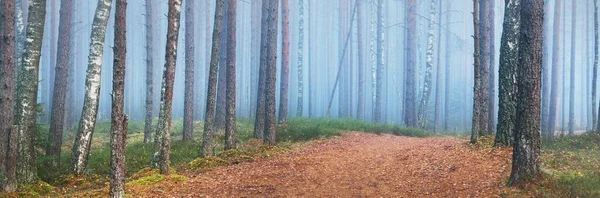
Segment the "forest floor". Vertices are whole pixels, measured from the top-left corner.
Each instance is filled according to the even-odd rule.
[[[305,145],[271,157],[256,161],[215,168],[200,174],[196,172],[183,173],[190,179],[180,182],[171,182],[167,181],[127,189],[127,194],[134,196],[167,197],[330,197],[432,197],[484,197],[497,196],[503,193],[506,179],[510,173],[510,148],[490,149],[467,144],[465,139],[446,137],[436,137],[418,138],[388,135],[381,135],[353,132],[348,132],[339,137],[312,141]]]

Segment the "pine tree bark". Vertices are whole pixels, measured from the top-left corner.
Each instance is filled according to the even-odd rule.
[[[427,114],[430,97],[431,93],[433,76],[432,78],[433,64],[433,48],[435,36],[434,32],[435,30],[435,16],[436,4],[435,0],[431,0],[430,7],[430,15],[428,33],[427,47],[426,58],[426,63],[423,90],[422,99],[421,97],[419,112],[419,117],[418,119],[420,128],[423,129],[427,126]]]
[[[539,159],[541,142],[540,139],[540,101],[542,54],[543,22],[543,0],[522,0],[520,11],[521,17],[519,39],[519,66],[517,69],[518,98],[516,123],[515,128],[515,143],[513,151],[513,159],[511,176],[509,180],[509,185],[514,185],[527,178],[536,177],[539,173]]]
[[[383,52],[384,54],[383,40],[384,36],[383,17],[383,0],[378,0],[377,3],[377,55],[376,59],[377,64],[376,73],[376,85],[375,96],[376,98],[374,110],[374,122],[382,122],[381,116],[382,108],[382,97],[383,75],[384,59]],[[414,0],[408,0],[409,4],[409,15],[414,8],[410,6],[410,2],[414,2]],[[415,127],[416,125],[416,118],[415,120]]]
[[[227,10],[228,15],[227,19],[228,21],[227,44],[226,78],[227,82],[226,97],[226,102],[225,145],[225,150],[232,149],[236,149],[236,30],[237,0],[229,0]]]
[[[553,47],[552,52],[552,77],[550,91],[550,97],[548,121],[546,133],[542,135],[550,137],[554,136],[554,133],[557,119],[558,97],[560,89],[559,86],[559,75],[561,72],[560,70],[561,66],[559,62],[560,55],[559,55],[561,47],[560,45],[561,37],[561,0],[556,0],[555,4],[554,15]],[[595,101],[595,91],[592,91],[592,100]],[[593,108],[595,108],[595,104],[592,104]],[[594,86],[592,89],[595,90]]]
[[[0,76],[0,109],[3,109],[0,112],[0,192],[11,192],[17,189],[16,176],[17,136],[14,124],[15,84],[15,62],[19,60],[15,60],[15,1],[3,1],[0,5]]]
[[[281,77],[280,86],[280,94],[279,115],[278,124],[284,124],[287,122],[288,110],[288,95],[289,95],[288,91],[289,87],[288,88],[289,82],[289,46],[290,48],[289,41],[289,7],[288,0],[282,0],[282,46],[282,57],[280,79]]]
[[[264,61],[261,60],[261,65],[264,65],[266,69],[265,74],[265,106],[264,143],[269,144],[275,144],[276,140],[276,126],[275,109],[276,103],[275,99],[276,69],[277,34],[277,24],[278,6],[279,0],[263,0],[268,2],[268,11],[263,11],[263,18],[267,18],[262,30],[262,31],[267,33],[267,37],[263,37],[261,42],[267,42],[263,46],[265,50],[261,50],[261,54],[266,53]]]
[[[23,62],[17,77],[17,88],[16,113],[15,111],[16,118],[15,122],[18,128],[17,136],[18,138],[18,148],[16,177],[19,184],[29,184],[37,182],[39,179],[37,175],[36,160],[36,151],[34,148],[36,129],[36,112],[38,87],[39,65],[41,53],[44,26],[45,24],[46,4],[46,0],[29,0],[29,8],[25,48],[27,52],[22,55]]]
[[[363,28],[362,13],[361,11],[362,7],[362,0],[356,0],[357,8],[357,37],[358,62],[357,69],[358,77],[357,110],[357,120],[364,120],[364,87],[365,87],[364,83],[365,79],[364,72],[363,47],[363,40],[362,42],[363,37],[362,32]]]
[[[304,0],[298,0],[299,4],[299,24],[298,29],[299,27],[298,38],[298,58],[297,62],[298,70],[298,91],[297,116],[299,117],[303,116],[304,92],[304,70],[303,66],[304,54]]]
[[[417,119],[415,110],[416,110],[415,104],[416,77],[415,69],[416,69],[417,48],[416,41],[417,37],[416,28],[416,9],[417,9],[415,0],[406,0],[407,5],[406,6],[408,10],[407,15],[407,37],[406,35],[407,43],[407,52],[405,72],[404,95],[404,121],[407,127],[417,127]]]
[[[441,72],[442,66],[441,68],[441,63],[442,33],[442,3],[443,2],[439,1],[438,16],[438,22],[439,26],[438,31],[439,38],[437,41],[437,57],[436,74],[436,78],[435,83],[436,81],[435,90],[435,96],[434,103],[435,101],[434,110],[434,114],[433,129],[434,133],[437,133],[437,129],[441,102],[440,100],[441,90],[441,83],[442,81]]]
[[[169,174],[170,158],[169,154],[170,146],[172,103],[173,94],[174,78],[177,54],[177,47],[180,22],[181,4],[182,0],[168,0],[168,16],[167,39],[165,60],[166,60],[164,68],[161,93],[161,102],[158,122],[155,137],[153,154],[152,165],[154,167],[159,168],[161,174],[167,175]]]
[[[92,25],[90,49],[86,79],[85,98],[78,130],[74,141],[72,153],[71,168],[76,174],[84,174],[90,150],[91,143],[97,116],[97,112],[99,103],[100,84],[101,74],[102,60],[104,44],[106,28],[110,12],[111,0],[98,0],[94,20]]]
[[[444,131],[448,131],[449,130],[450,114],[450,91],[451,87],[450,82],[450,70],[451,72],[450,55],[451,51],[450,50],[450,35],[448,31],[445,35],[445,70],[444,79],[445,83],[444,96]],[[450,14],[446,14],[446,23],[449,23],[450,19]],[[446,1],[446,8],[450,8],[451,3],[450,1]]]
[[[575,52],[576,47],[577,27],[576,29],[577,21],[577,0],[572,0],[572,8],[571,31],[571,41],[570,72],[570,82],[569,105],[569,114],[568,129],[568,133],[570,136],[574,135],[575,120],[574,115],[575,105],[574,107],[575,87],[575,62],[576,50]]]
[[[270,34],[268,30],[272,24],[267,24],[270,13],[271,0],[262,0],[261,14],[260,47],[259,74],[257,94],[256,112],[254,130],[254,137],[262,139],[266,142],[266,137],[264,136],[266,133],[265,129],[266,115],[266,96],[265,98],[266,90],[267,76],[268,68],[266,63],[268,58],[268,43],[267,39],[269,38]]]
[[[543,58],[542,63],[543,61],[542,74],[542,94],[541,125],[542,129],[541,134],[547,134],[548,124],[549,110],[550,80],[551,76],[549,72],[551,71],[550,46],[551,48],[550,42],[544,42],[543,47]],[[550,27],[552,20],[544,20],[544,41],[550,41],[550,36],[552,35],[552,31]],[[545,11],[544,16],[545,19],[551,19],[551,13]],[[549,8],[550,4],[545,2],[545,10],[550,10]]]
[[[144,143],[150,143],[152,135],[152,121],[154,105],[153,99],[154,95],[154,87],[153,83],[154,73],[154,30],[153,25],[155,18],[153,9],[155,1],[153,0],[145,0],[145,23],[146,61],[146,82],[145,115],[144,138]]]
[[[479,117],[479,135],[489,135],[491,131],[488,131],[489,123],[488,117],[490,112],[489,105],[489,85],[490,77],[489,79],[490,67],[491,64],[490,59],[490,42],[491,44],[490,36],[491,26],[489,12],[489,5],[491,1],[480,1],[479,24],[479,33],[480,45],[479,50],[480,68],[480,86],[479,93],[480,97],[479,104],[480,108]]]
[[[69,62],[71,55],[70,40],[71,42],[72,6],[72,0],[61,0],[59,32],[57,61],[54,85],[54,92],[52,102],[52,108],[50,118],[50,145],[46,153],[47,155],[52,157],[51,166],[55,168],[60,166],[60,158],[62,142],[62,135],[64,131],[65,105],[67,94],[67,90],[69,74]]]
[[[110,145],[111,143],[110,178],[109,195],[113,198],[121,198],[125,196],[124,187],[124,181],[126,172],[125,167],[125,152],[128,121],[128,116],[124,114],[124,90],[126,67],[126,52],[127,54],[126,41],[126,20],[127,0],[116,0],[115,17],[114,43],[113,82],[111,113],[111,134]]]
[[[495,144],[502,144],[508,146],[512,146],[514,141],[514,124],[516,121],[516,112],[517,100],[516,96],[517,92],[516,77],[516,72],[518,64],[519,42],[518,38],[519,33],[520,11],[520,0],[509,0],[511,1],[506,1],[502,35],[501,38],[500,61],[499,76],[499,109],[497,131],[495,139]]]
[[[496,129],[495,109],[496,107],[496,91],[495,76],[496,72],[495,61],[495,7],[495,1],[488,1],[488,15],[487,19],[489,24],[489,75],[488,100],[488,121],[487,130],[488,134],[494,134]]]
[[[219,66],[217,88],[215,119],[214,123],[215,131],[219,132],[225,130],[226,118],[226,91],[227,85],[226,74],[227,76],[226,66],[220,67]],[[227,58],[228,56],[226,48],[227,48],[227,38],[229,27],[228,20],[228,16],[226,12],[228,10],[229,4],[228,0],[226,0],[224,4],[224,10],[225,12],[221,34],[220,48],[223,49],[219,55],[219,65],[226,65]]]
[[[598,129],[597,125],[600,125],[600,122],[598,122],[597,117],[596,111],[600,114],[600,109],[596,110],[596,90],[597,76],[599,57],[599,48],[600,38],[598,34],[599,30],[598,13],[598,9],[597,0],[594,0],[594,52],[594,56],[592,84],[592,111],[593,129],[597,133],[599,132]]]
[[[254,110],[257,109],[258,93],[258,89],[260,57],[260,49],[261,11],[262,0],[252,0],[251,7],[252,5],[251,14],[251,39],[250,43],[251,49],[251,69],[250,73],[251,77],[250,90],[250,110]],[[261,135],[254,134],[255,139]],[[251,112],[251,117],[256,116]]]
[[[204,124],[202,146],[200,155],[203,157],[209,156],[211,151],[211,145],[214,133],[213,128],[215,114],[217,77],[219,68],[218,60],[220,51],[220,47],[219,40],[220,42],[221,30],[223,21],[224,1],[226,0],[217,0],[215,7],[214,25],[212,39],[212,47],[211,51],[209,72],[206,104],[205,120]]]
[[[193,140],[193,126],[194,116],[193,112],[194,108],[194,72],[195,62],[194,58],[195,54],[194,39],[195,35],[194,30],[194,9],[195,11],[194,0],[190,1],[186,1],[185,27],[185,87],[184,110],[183,137],[183,140],[186,141]]]
[[[481,99],[482,101],[481,88],[482,84],[480,79],[482,74],[480,73],[481,68],[480,55],[480,34],[479,21],[480,19],[479,0],[473,0],[473,14],[474,32],[473,36],[474,40],[474,66],[473,64],[474,72],[474,98],[473,102],[472,125],[472,132],[470,140],[470,143],[476,143],[480,134],[480,128],[482,127],[481,120]]]

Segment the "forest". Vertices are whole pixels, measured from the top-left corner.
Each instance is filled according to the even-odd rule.
[[[598,95],[599,33],[598,0],[164,0],[1,0],[0,5],[0,197],[600,197],[600,103]]]

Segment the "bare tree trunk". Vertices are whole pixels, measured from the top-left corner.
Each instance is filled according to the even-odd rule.
[[[561,47],[560,45],[561,37],[560,29],[561,25],[561,0],[556,0],[555,4],[554,19],[553,43],[552,56],[552,80],[550,90],[550,102],[548,119],[548,123],[545,136],[550,136],[550,137],[554,135],[555,127],[557,119],[558,98],[558,94],[560,90],[559,85],[559,74],[561,73],[560,69],[561,67],[559,61],[559,54]],[[593,102],[595,100],[595,93],[593,90],[592,95]],[[592,104],[593,108],[595,108],[595,104]],[[595,90],[594,86],[592,89]]]
[[[194,9],[195,11],[194,0],[190,1],[186,1],[186,5],[185,24],[186,27],[185,32],[185,45],[186,49],[185,56],[185,88],[184,111],[183,136],[183,140],[186,141],[193,140],[193,124],[194,118],[193,114],[194,96],[194,62],[195,62],[194,58],[195,54],[194,39],[195,35],[194,30]]]
[[[226,77],[227,82],[226,99],[226,111],[225,142],[225,149],[235,149],[236,145],[236,18],[237,0],[229,0],[228,11],[228,18],[227,16],[228,24],[227,46]]]
[[[216,96],[217,77],[219,68],[218,61],[219,54],[220,50],[220,46],[219,42],[220,40],[223,17],[224,5],[224,0],[217,0],[216,2],[215,9],[214,24],[212,40],[212,47],[211,52],[208,85],[207,92],[205,120],[204,125],[201,155],[203,157],[209,156],[211,147],[213,132],[213,126],[215,114]]]
[[[126,52],[127,54],[126,41],[126,20],[127,0],[116,0],[115,17],[114,44],[113,82],[111,120],[111,137],[110,141],[111,147],[111,164],[109,193],[111,198],[121,198],[125,196],[124,187],[124,181],[126,172],[125,167],[125,154],[126,140],[128,121],[128,116],[124,114],[124,90],[126,67]]]
[[[274,24],[267,24],[270,13],[271,0],[262,0],[261,14],[260,47],[259,74],[258,86],[257,93],[257,100],[255,121],[254,130],[254,138],[261,138],[266,141],[265,133],[266,105],[266,99],[265,95],[266,91],[267,75],[268,70],[266,62],[269,56],[268,53],[268,39],[270,35],[269,28]]]
[[[288,100],[289,68],[289,9],[288,0],[282,0],[282,46],[282,57],[281,68],[280,94],[279,115],[278,124],[284,124],[287,122],[288,110],[287,105],[288,107]]]
[[[547,134],[548,124],[549,110],[550,80],[551,76],[549,72],[550,72],[551,62],[551,47],[550,42],[544,42],[543,47],[543,58],[542,63],[543,61],[542,74],[542,95],[541,100],[542,98],[541,121],[541,134]],[[544,41],[550,41],[550,37],[553,32],[550,27],[552,20],[544,20]],[[551,19],[552,13],[546,12],[545,11],[544,16],[545,19]],[[549,8],[550,4],[545,2],[545,10],[550,10]]]
[[[263,10],[263,18],[267,17],[263,27],[262,32],[266,32],[266,36],[261,39],[262,48],[261,53],[266,53],[261,61],[261,66],[264,66],[266,70],[265,73],[265,111],[264,115],[265,119],[264,130],[264,142],[268,144],[273,144],[276,142],[275,113],[275,95],[276,73],[276,62],[277,40],[277,30],[278,0],[264,0],[267,1],[268,7],[268,11]],[[262,46],[262,41],[266,43],[263,45]]]
[[[226,116],[226,94],[227,82],[226,78],[227,72],[226,73],[227,67],[219,67],[217,82],[217,90],[216,103],[215,118],[214,123],[215,131],[224,131],[226,122],[225,118]],[[219,65],[226,65],[227,58],[228,56],[226,48],[227,48],[227,37],[229,28],[228,19],[228,15],[226,14],[224,15],[223,24],[220,40],[220,48],[225,50],[221,51],[219,55]],[[228,11],[229,4],[228,0],[226,0],[224,4],[224,11]]]
[[[0,5],[0,27],[3,27],[0,31],[0,110],[0,137],[0,192],[11,192],[17,189],[16,174],[17,136],[14,124],[15,84],[15,61],[15,46],[15,1],[3,1]]]
[[[47,155],[52,157],[51,166],[55,168],[60,166],[60,158],[62,142],[62,135],[64,131],[65,105],[67,93],[69,70],[69,62],[71,54],[70,44],[71,38],[72,0],[61,0],[61,11],[59,28],[58,49],[56,70],[55,75],[53,100],[52,101],[52,109],[50,119],[50,139],[51,141],[46,153]]]
[[[450,82],[450,71],[451,67],[450,62],[450,33],[446,31],[445,38],[445,73],[444,78],[445,82],[444,97],[444,131],[448,131],[449,130],[450,114],[450,91],[451,87]],[[450,15],[448,12],[446,15],[446,23],[449,23],[450,19]],[[445,2],[447,2],[446,6],[448,10],[449,9],[451,4],[450,0]]]
[[[251,69],[250,73],[251,77],[250,90],[250,110],[254,110],[257,109],[258,93],[258,85],[260,58],[260,49],[261,11],[262,0],[252,0],[251,17],[251,39],[250,43],[251,47]],[[261,135],[254,134],[254,137],[261,137]],[[256,116],[251,113],[251,117]]]
[[[527,178],[536,177],[539,173],[539,159],[541,142],[540,139],[540,99],[542,54],[543,22],[543,0],[523,0],[520,10],[521,16],[519,40],[519,63],[520,67],[517,67],[518,100],[517,107],[517,116],[515,130],[515,141],[511,176],[509,180],[509,184],[514,185]]]
[[[298,91],[297,116],[301,117],[302,115],[303,117],[303,109],[304,99],[303,101],[304,93],[304,71],[303,64],[304,56],[303,58],[304,50],[304,0],[298,0],[299,4],[299,22],[298,49],[298,58],[297,62],[298,70]]]
[[[357,42],[358,58],[358,91],[357,96],[358,94],[357,103],[357,119],[362,120],[364,119],[364,87],[365,87],[364,83],[365,79],[364,79],[363,50],[363,40],[362,42],[363,37],[362,33],[363,27],[362,15],[361,10],[362,6],[362,0],[357,0],[356,5],[357,3],[357,11],[356,9],[357,15],[357,37],[358,44]]]
[[[383,0],[378,0],[377,3],[377,57],[376,80],[376,88],[375,92],[376,98],[374,110],[374,122],[382,122],[381,116],[382,108],[382,93],[383,79],[384,55],[383,57],[384,50],[384,46],[383,48],[384,43],[383,10]],[[412,2],[414,0],[410,0],[407,2]],[[411,7],[409,10],[413,8]]]
[[[90,49],[86,79],[86,83],[84,103],[78,130],[73,145],[71,167],[76,174],[84,174],[87,163],[95,125],[96,121],[99,102],[100,84],[103,50],[106,28],[109,16],[111,4],[111,0],[98,0],[98,2],[92,27]]]
[[[442,3],[443,2],[439,1],[438,20],[439,27],[438,30],[439,39],[437,41],[437,50],[436,54],[437,58],[436,73],[435,97],[434,102],[435,102],[434,109],[434,117],[433,128],[435,134],[437,131],[438,121],[440,108],[441,82],[441,78],[442,80],[441,73],[441,51],[442,31]]]
[[[31,0],[29,3],[28,21],[25,48],[27,52],[23,54],[22,58],[23,63],[17,79],[17,88],[16,113],[15,111],[16,118],[15,122],[18,128],[18,148],[16,177],[19,184],[30,184],[38,181],[36,162],[36,151],[34,148],[36,129],[36,103],[38,88],[39,65],[41,53],[44,26],[45,24],[46,4],[46,0]]]
[[[167,38],[164,73],[163,74],[161,97],[161,105],[155,138],[152,163],[152,166],[160,169],[160,174],[168,175],[170,170],[169,169],[170,164],[169,155],[170,146],[172,103],[174,78],[177,54],[177,45],[179,30],[179,25],[181,9],[181,0],[168,0],[168,17]]]
[[[489,26],[489,76],[488,99],[488,120],[487,131],[489,135],[495,133],[496,127],[495,117],[496,97],[496,93],[495,88],[496,90],[495,77],[496,72],[495,61],[495,19],[494,21],[495,15],[495,1],[488,1],[488,16],[487,18]]]
[[[408,10],[407,15],[407,56],[407,60],[405,69],[404,102],[404,120],[405,124],[409,127],[417,127],[417,120],[415,110],[416,100],[415,102],[416,76],[415,70],[416,68],[417,48],[416,41],[417,37],[416,28],[416,5],[415,0],[406,0],[407,5],[406,6]]]
[[[600,125],[600,122],[597,121],[597,116],[596,111],[600,114],[600,109],[596,110],[596,88],[597,76],[599,57],[599,47],[600,39],[598,34],[599,30],[598,13],[598,9],[597,0],[594,0],[594,52],[594,56],[592,84],[592,109],[593,130],[597,133],[599,132],[598,129],[597,125]]]
[[[574,123],[575,125],[574,115],[575,105],[574,107],[575,85],[575,55],[577,31],[576,29],[577,21],[577,0],[572,0],[572,8],[571,31],[571,41],[570,72],[570,82],[569,105],[569,115],[568,128],[569,132],[567,133],[571,136],[574,135]]]
[[[495,139],[495,144],[501,144],[511,146],[514,141],[514,123],[516,122],[517,90],[516,84],[519,49],[518,48],[519,44],[518,35],[519,37],[520,7],[520,0],[511,0],[506,2],[503,26],[503,30],[501,38],[500,60],[499,77],[499,109],[497,131]]]
[[[433,48],[435,36],[434,37],[435,25],[435,18],[436,4],[435,0],[431,0],[430,7],[430,14],[428,34],[426,58],[426,64],[424,82],[423,92],[422,97],[420,102],[419,115],[419,127],[423,129],[427,126],[427,115],[429,100],[431,93],[432,86],[433,54]]]
[[[479,36],[480,42],[479,53],[480,65],[480,87],[479,91],[480,99],[478,102],[480,103],[479,122],[479,135],[487,135],[491,132],[487,130],[489,121],[488,118],[490,110],[489,107],[489,80],[490,67],[491,63],[489,53],[490,55],[490,42],[491,44],[490,36],[491,26],[489,12],[489,5],[491,1],[480,1],[479,26]]]
[[[480,39],[479,22],[480,18],[479,9],[479,0],[473,0],[473,14],[474,32],[473,36],[474,40],[474,95],[473,105],[472,126],[472,132],[470,140],[471,143],[476,143],[480,134],[480,129],[482,126],[480,121],[481,117],[480,115],[482,95],[481,94],[481,88],[482,84],[480,79],[482,75],[480,71],[481,70],[480,53]]]
[[[154,32],[153,25],[155,18],[153,8],[155,1],[153,0],[145,0],[145,17],[146,51],[146,93],[145,106],[146,110],[145,115],[144,140],[144,144],[145,143],[151,142],[153,109],[154,105],[153,99],[154,95],[154,89],[153,80],[154,76],[153,72],[154,68]]]

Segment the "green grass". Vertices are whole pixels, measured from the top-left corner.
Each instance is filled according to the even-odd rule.
[[[570,137],[564,137],[552,139],[544,139],[542,146],[542,161],[545,167],[551,170],[555,177],[551,178],[555,181],[547,183],[545,187],[558,191],[561,195],[569,197],[600,197],[600,135],[592,133],[588,133],[582,135]]]

